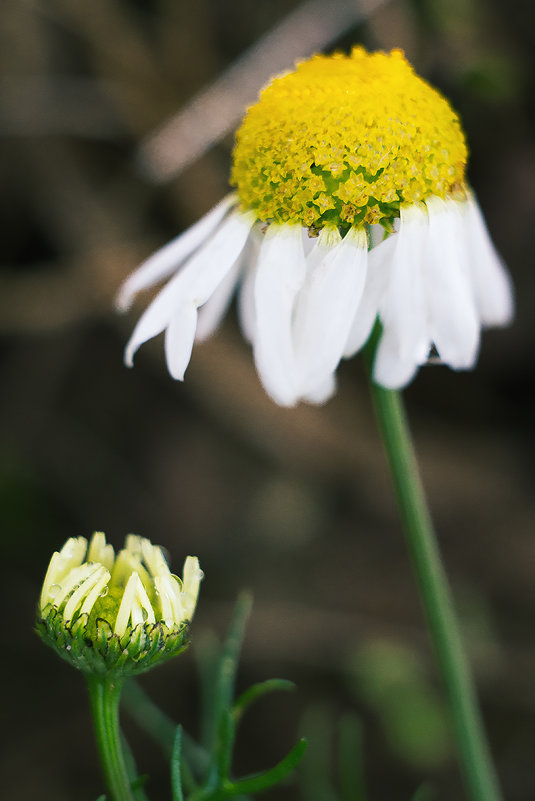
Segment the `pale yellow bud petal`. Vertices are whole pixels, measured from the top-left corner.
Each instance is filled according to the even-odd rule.
[[[107,592],[106,588],[110,578],[110,572],[102,566],[97,577],[95,577],[95,581],[93,587],[87,596],[81,609],[81,614],[89,614],[93,608],[94,605],[99,597]]]
[[[131,610],[133,605],[136,591],[136,586],[139,579],[137,575],[134,573],[130,575],[125,588],[115,623],[114,633],[121,637],[126,630],[131,614]]]
[[[67,540],[60,552],[54,552],[44,579],[40,602],[41,610],[48,603],[52,601],[63,580],[72,568],[81,564],[84,559],[87,547],[87,540],[83,537],[71,538]]]
[[[89,595],[96,585],[98,586],[100,579],[107,574],[106,569],[101,565],[90,564],[86,566],[90,569],[81,581],[78,586],[69,598],[65,607],[63,615],[66,622],[71,620],[76,612],[81,610],[79,608],[82,602]]]
[[[87,557],[87,561],[92,562],[100,562],[109,572],[112,569],[115,556],[113,546],[110,544],[106,544],[105,534],[102,532],[95,532],[92,537],[89,546]]]
[[[183,571],[183,589],[181,597],[182,603],[188,620],[192,619],[196,607],[199,591],[201,581],[204,575],[199,565],[198,557],[188,556],[185,561]]]

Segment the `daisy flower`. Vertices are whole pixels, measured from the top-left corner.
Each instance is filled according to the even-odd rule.
[[[357,46],[349,55],[315,56],[288,73],[273,79],[247,113],[236,137],[231,182],[236,189],[196,224],[148,259],[124,282],[117,299],[118,308],[127,310],[137,292],[169,279],[138,321],[126,348],[125,361],[130,367],[139,346],[165,330],[165,356],[171,376],[182,381],[195,340],[204,340],[218,327],[236,291],[242,332],[252,345],[258,374],[268,394],[279,404],[290,407],[301,401],[324,403],[335,391],[335,373],[341,358],[353,356],[366,343],[377,318],[382,326],[373,368],[373,380],[387,388],[405,387],[432,352],[456,371],[473,367],[477,358],[481,327],[508,324],[513,313],[512,283],[489,237],[480,209],[465,177],[467,149],[459,119],[446,100],[415,73],[401,51],[369,53]]]

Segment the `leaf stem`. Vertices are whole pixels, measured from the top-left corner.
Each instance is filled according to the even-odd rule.
[[[454,731],[459,758],[467,790],[472,801],[501,801],[501,794],[489,750],[480,714],[474,684],[465,655],[453,605],[451,593],[427,506],[401,397],[398,392],[382,388],[370,381],[373,401],[388,459],[408,548],[442,675],[449,697]]]

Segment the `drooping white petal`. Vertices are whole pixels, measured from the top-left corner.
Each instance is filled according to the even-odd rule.
[[[388,389],[398,389],[403,387],[411,381],[417,371],[419,364],[413,357],[401,355],[399,348],[399,341],[394,331],[388,329],[383,332],[376,351],[373,368],[373,380],[378,384]]]
[[[350,329],[344,351],[344,357],[349,358],[359,351],[369,338],[374,324],[379,312],[389,279],[392,259],[395,247],[395,241],[396,233],[386,240],[372,248],[368,254],[368,262],[365,282],[360,302],[356,310]]]
[[[196,341],[201,342],[207,339],[213,334],[220,324],[230,304],[238,282],[240,271],[242,268],[242,258],[240,257],[234,264],[222,281],[211,296],[199,310],[197,326],[195,336]]]
[[[194,305],[190,304],[179,307],[170,321],[165,332],[165,353],[168,370],[171,376],[176,380],[183,381],[185,371],[189,363],[194,342],[198,316],[198,312]]]
[[[133,363],[133,357],[140,345],[163,331],[181,308],[196,309],[205,303],[234,265],[244,246],[254,221],[254,215],[233,212],[220,226],[213,236],[192,256],[179,273],[172,278],[151,303],[138,322],[126,347],[125,354],[125,363],[130,367]],[[192,347],[193,339],[182,347]]]
[[[324,404],[334,395],[337,386],[335,373],[331,372],[318,383],[314,386],[305,391],[301,391],[300,399],[312,404]]]
[[[333,386],[333,382],[328,380],[335,370],[343,354],[351,326],[360,302],[365,281],[367,264],[367,238],[364,230],[358,231],[351,229],[342,241],[337,232],[333,233],[324,228],[318,238],[318,258],[314,259],[315,250],[308,258],[313,264],[308,268],[304,285],[297,300],[294,321],[294,331],[299,392],[304,396],[317,395],[315,388]]]
[[[297,225],[281,224],[271,224],[265,234],[259,255],[254,291],[256,317],[256,329],[253,342],[255,361],[260,378],[268,394],[281,406],[294,406],[298,399],[293,340],[292,320],[296,296],[302,286],[305,275],[305,260],[303,250],[301,227]]]
[[[417,366],[425,361],[431,345],[423,265],[423,260],[428,241],[428,216],[425,210],[417,206],[402,208],[400,229],[394,238],[391,268],[387,286],[380,310],[383,331],[374,362],[373,375],[376,382],[389,388],[403,387],[412,377]]]
[[[179,266],[187,258],[207,239],[216,228],[229,210],[236,202],[236,194],[229,194],[209,212],[196,223],[160,249],[139,266],[125,281],[119,290],[116,300],[117,310],[124,311],[129,308],[136,294],[140,291],[150,287],[172,274]]]
[[[392,267],[384,300],[381,310],[381,320],[384,328],[390,329],[397,335],[399,342],[399,350],[403,358],[415,358],[419,363],[425,359],[430,347],[423,263],[428,241],[428,216],[425,210],[416,205],[401,209],[400,217],[401,221],[399,233],[395,237],[395,247],[392,257]]]
[[[196,333],[196,341],[203,341],[213,334],[220,323],[231,301],[237,285],[239,284],[238,305],[238,311],[242,325],[240,303],[240,297],[242,293],[244,284],[249,281],[250,285],[251,306],[254,306],[253,299],[253,285],[252,278],[256,264],[260,243],[262,238],[258,230],[258,226],[254,226],[238,259],[227,276],[206,303],[199,310],[199,315]],[[247,337],[244,330],[246,338],[250,343],[253,337]],[[254,313],[250,316],[254,318]]]
[[[429,308],[430,335],[442,361],[455,369],[466,369],[473,366],[477,357],[480,327],[469,276],[468,259],[462,228],[462,218],[456,201],[446,201],[434,196],[427,201],[429,220],[428,249],[424,266]]]
[[[255,225],[247,242],[246,255],[243,260],[243,265],[241,277],[241,283],[238,291],[237,304],[238,318],[246,342],[253,343],[256,327],[256,313],[254,297],[254,290],[260,245],[265,237]]]
[[[476,199],[472,194],[462,206],[464,226],[464,233],[469,254],[469,263],[471,279],[473,285],[476,304],[481,322],[485,326],[498,326],[507,325],[512,319],[514,312],[514,295],[510,275],[493,245],[482,214]]]

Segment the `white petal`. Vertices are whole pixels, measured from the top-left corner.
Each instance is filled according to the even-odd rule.
[[[195,337],[196,341],[203,341],[211,336],[220,324],[230,304],[236,288],[240,271],[242,267],[242,259],[239,258],[209,299],[199,310],[197,327]]]
[[[410,381],[418,366],[426,359],[431,345],[423,265],[428,239],[428,216],[425,210],[417,206],[401,209],[401,220],[399,233],[395,235],[389,279],[380,311],[383,331],[374,362],[373,375],[376,382],[388,388],[400,388]]]
[[[302,285],[305,275],[305,262],[300,226],[284,224],[271,224],[267,230],[260,251],[254,291],[256,314],[256,328],[253,345],[256,365],[262,382],[268,394],[279,404],[285,406],[294,406],[298,399],[292,331],[292,320],[296,296]]]
[[[399,348],[399,340],[393,331],[385,330],[382,335],[376,353],[373,368],[373,381],[388,389],[400,389],[409,383],[414,376],[419,366],[417,361],[409,355],[405,357],[401,355]]]
[[[369,226],[370,244],[370,248],[372,249],[376,247],[382,243],[385,239],[385,235],[386,233],[384,227],[379,224],[373,224]]]
[[[351,325],[360,302],[366,276],[367,260],[367,238],[365,232],[350,230],[342,241],[324,229],[318,239],[318,253],[320,257],[314,260],[314,251],[307,261],[312,261],[312,265],[307,274],[303,288],[298,297],[294,320],[294,330],[299,388],[300,393],[306,395],[319,385],[325,385],[334,372],[343,354]],[[320,251],[323,240],[327,243],[327,247]]]
[[[242,282],[239,290],[237,307],[239,320],[245,340],[252,344],[254,339],[256,330],[256,313],[254,297],[254,289],[258,264],[258,257],[261,241],[263,241],[263,237],[255,227],[252,232],[247,244],[248,254],[242,275]]]
[[[303,247],[305,258],[308,258],[312,250],[316,248],[318,241],[318,236],[311,236],[308,228],[302,227],[302,237]]]
[[[373,248],[368,252],[368,263],[365,282],[361,300],[355,314],[344,350],[344,357],[349,358],[359,351],[369,338],[383,300],[389,279],[394,251],[396,246],[396,233]]]
[[[398,349],[403,360],[415,358],[417,362],[422,362],[427,356],[430,346],[423,260],[428,241],[428,216],[426,211],[416,206],[412,206],[407,209],[402,208],[400,231],[395,237],[395,247],[392,258],[392,267],[384,300],[381,310],[381,319],[384,329],[389,329],[397,336],[399,343]]]
[[[330,372],[320,383],[301,394],[301,399],[309,403],[319,405],[323,404],[332,397],[336,390],[336,378],[334,372]]]
[[[125,280],[118,293],[116,300],[116,307],[121,311],[127,310],[138,292],[149,287],[166,278],[177,269],[180,265],[196,248],[200,246],[215,229],[226,214],[230,207],[236,203],[236,194],[229,194],[209,212],[192,226],[156,252],[144,262]]]
[[[479,322],[473,298],[468,269],[468,256],[463,235],[461,214],[457,203],[434,197],[427,201],[429,216],[429,234],[425,268],[425,275],[428,292],[430,334],[442,361],[456,369],[466,369],[472,367],[476,361],[479,342]]]
[[[231,301],[237,285],[241,281],[241,288],[249,275],[253,275],[253,268],[257,259],[260,241],[257,227],[253,227],[242,251],[238,259],[229,273],[207,302],[200,308],[196,334],[196,341],[203,341],[213,334],[220,323]],[[252,336],[246,339],[252,342]],[[251,288],[251,305],[252,303],[252,286]]]
[[[486,326],[499,326],[509,324],[514,313],[514,296],[511,279],[507,270],[496,250],[490,238],[483,216],[475,198],[471,195],[463,205],[465,234],[470,260],[469,265],[476,303],[482,324]]]
[[[179,307],[168,325],[165,334],[165,349],[166,361],[169,372],[174,379],[182,381],[191,357],[198,317],[197,309],[192,305]]]
[[[255,219],[253,215],[233,212],[201,249],[189,259],[180,272],[172,278],[151,303],[138,322],[125,350],[125,364],[132,366],[134,355],[140,345],[163,331],[181,308],[198,307],[205,303],[234,265],[245,243]]]
[[[257,264],[255,263],[247,266],[239,292],[238,299],[238,314],[240,324],[245,340],[250,343],[254,340],[256,329],[256,313],[254,301],[254,290]]]

